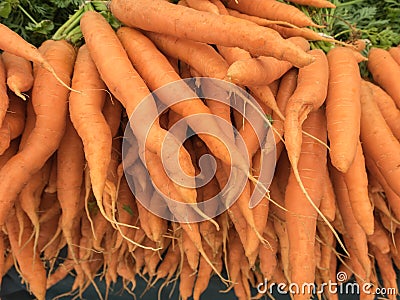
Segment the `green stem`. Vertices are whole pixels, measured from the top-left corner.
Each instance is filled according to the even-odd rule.
[[[24,9],[19,3],[17,7],[36,25],[39,23]]]
[[[346,2],[337,4],[336,6],[339,7],[350,6],[355,4],[364,2],[364,0],[354,0],[352,1]]]
[[[71,16],[55,33],[52,38],[55,40],[58,40],[63,38],[64,36],[65,38],[66,32],[65,32],[67,29],[72,30],[69,28],[71,24],[75,24],[77,19],[78,23],[83,12],[83,7],[82,7]]]

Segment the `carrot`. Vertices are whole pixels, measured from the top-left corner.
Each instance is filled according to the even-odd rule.
[[[22,100],[17,98],[13,93],[9,93],[9,106],[0,131],[2,136],[0,144],[0,154],[4,152],[9,146],[11,141],[21,135],[24,129],[25,123],[25,118],[26,104]]]
[[[317,27],[321,27],[316,24],[308,17],[298,9],[296,7],[272,0],[258,0],[254,1],[244,0],[236,2],[233,0],[227,0],[227,6],[232,9],[234,9],[247,14],[273,20],[285,21],[299,27],[312,26]]]
[[[63,87],[59,82],[54,79],[53,75],[44,69],[39,69],[36,77],[32,95],[33,106],[37,117],[35,127],[29,137],[23,150],[13,157],[0,171],[0,187],[1,203],[2,209],[0,213],[0,225],[4,223],[16,197],[24,185],[34,173],[39,170],[58,147],[64,131],[67,106],[67,98],[68,90]],[[44,56],[53,64],[55,69],[62,77],[64,81],[68,82],[71,73],[75,57],[75,53],[71,45],[64,41],[50,41],[52,42]],[[42,86],[46,86],[45,90]]]
[[[166,246],[161,243],[163,243],[163,236],[166,232],[168,227],[167,220],[163,218],[163,217],[168,209],[167,205],[162,197],[158,191],[154,190],[152,196],[150,200],[149,212],[147,216],[151,234],[150,239],[160,245],[162,244],[164,248]]]
[[[7,94],[6,77],[6,72],[5,65],[4,65],[2,57],[0,57],[0,126],[3,122],[4,118],[5,118],[7,109],[9,104],[9,99]]]
[[[37,299],[44,300],[46,293],[46,272],[38,253],[34,254],[33,241],[29,239],[30,233],[29,223],[26,216],[24,214],[25,222],[24,221],[25,226],[23,236],[23,240],[27,242],[25,246],[21,247],[18,242],[18,222],[15,216],[15,209],[11,208],[9,212],[10,216],[5,224],[7,229],[9,239],[14,256],[17,261],[22,276],[29,286],[30,291],[34,294]]]
[[[365,232],[368,236],[374,232],[374,223],[373,208],[370,202],[368,192],[368,180],[366,172],[364,155],[363,154],[361,143],[359,142],[353,162],[350,166],[347,172],[343,175],[347,188],[350,202],[354,216]]]
[[[64,236],[69,247],[72,251],[73,229],[74,226],[79,219],[81,210],[84,206],[84,204],[81,200],[81,190],[83,182],[83,173],[85,161],[82,141],[73,126],[70,118],[67,118],[66,123],[66,127],[64,136],[61,141],[57,153],[57,195],[62,211],[60,225]],[[71,257],[75,260],[77,256],[73,251]]]
[[[88,11],[82,16],[80,26],[90,53],[102,78],[110,90],[122,104],[130,117],[145,97],[149,97],[149,90],[144,82],[133,68],[125,51],[118,38],[111,27],[101,14],[92,11]],[[135,122],[130,122],[130,125],[138,141],[141,148],[145,147],[154,153],[161,157],[161,152],[162,142],[167,134],[165,130],[161,129],[157,118],[153,124],[149,123],[149,116],[157,116],[157,109],[154,100],[150,98],[150,101],[146,102],[145,107],[141,106],[143,112],[135,115]],[[194,169],[191,163],[188,153],[181,147],[181,149],[177,145],[175,149],[179,149],[179,155],[181,166],[186,174],[194,175]],[[195,190],[181,187],[179,191],[183,193],[188,199],[195,199]],[[178,170],[169,170],[173,176]],[[97,194],[96,198],[99,202],[102,195]],[[127,85],[131,86],[130,90],[123,87]],[[163,153],[168,157],[173,153]],[[109,68],[111,62],[114,68]],[[97,46],[102,44],[102,48]],[[125,81],[120,79],[125,77]],[[170,141],[176,144],[176,141]]]
[[[399,66],[400,64],[400,48],[398,47],[391,47],[388,51],[392,57],[397,63]]]
[[[328,168],[326,166],[325,171],[324,178],[323,195],[321,201],[320,207],[319,207],[322,213],[330,222],[334,221],[335,217],[336,207],[336,200],[334,191],[331,180],[329,176]]]
[[[226,76],[229,80],[236,84],[249,86],[268,85],[286,73],[292,66],[291,62],[281,61],[272,57],[261,56],[256,58],[251,58],[244,60],[240,60],[233,63],[229,66]],[[292,37],[287,40],[298,46],[305,51],[309,51],[309,43],[304,38],[298,37]]]
[[[378,83],[393,99],[398,107],[400,107],[400,88],[397,83],[396,78],[399,78],[400,74],[400,65],[396,63],[396,62],[389,52],[383,49],[375,48],[371,48],[369,52],[368,58],[368,62],[367,66],[373,77],[374,81]]]
[[[268,29],[257,26],[229,16],[212,14],[207,12],[201,12],[182,6],[177,6],[161,0],[153,1],[150,3],[144,0],[132,2],[125,0],[113,0],[110,7],[113,14],[121,21],[128,26],[135,27],[149,31],[163,33],[182,38],[186,38],[206,43],[232,47],[239,47],[244,49],[255,55],[273,56],[279,59],[287,60],[293,63],[293,65],[300,67],[307,65],[313,61],[313,58],[303,52],[297,47],[287,42],[282,40],[278,34]],[[197,25],[196,31],[189,29],[194,20]],[[149,22],[143,20],[151,20],[152,18],[158,22]],[[219,29],[210,31],[210,26]],[[158,11],[164,11],[160,17]],[[252,39],[255,35],[258,39]]]
[[[180,279],[179,290],[180,295],[182,298],[182,300],[186,300],[192,295],[196,277],[194,272],[193,271],[190,267],[188,262],[184,257],[181,267]]]
[[[299,283],[299,287],[303,282],[314,282],[314,278],[316,263],[316,259],[313,252],[315,241],[315,236],[317,220],[317,212],[300,191],[300,187],[295,178],[293,172],[291,172],[286,190],[285,198],[286,218],[289,243],[289,261],[291,269],[290,276],[291,282]],[[326,163],[326,148],[315,140],[308,137],[304,137],[301,147],[301,153],[298,165],[301,179],[307,191],[317,207],[319,206],[323,194],[323,190],[319,188],[324,182],[324,174]],[[304,124],[305,130],[322,141],[326,141],[326,129],[324,111],[320,110],[310,114]],[[318,177],[321,184],[315,184]],[[295,296],[301,298],[301,295],[296,294]],[[320,162],[315,165],[315,161]]]
[[[356,154],[357,144],[360,132],[360,118],[361,114],[360,93],[360,85],[361,79],[357,62],[354,59],[350,50],[342,47],[338,47],[329,51],[327,56],[329,65],[329,80],[328,93],[326,101],[326,112],[328,128],[328,138],[330,142],[330,155],[332,164],[341,172],[346,173],[350,166]]]
[[[390,255],[388,253],[384,254],[375,246],[370,247],[375,258],[380,271],[382,277],[383,285],[387,291],[387,295],[388,299],[397,299],[397,276],[395,271],[393,265]],[[395,292],[393,294],[393,288]]]
[[[193,292],[193,298],[194,300],[198,300],[200,299],[200,295],[204,292],[209,284],[211,277],[212,273],[212,269],[205,260],[201,256],[200,260],[198,273],[197,274]],[[212,256],[212,250],[208,245],[204,245],[205,250],[208,255],[208,256]]]
[[[156,279],[155,282],[161,278],[165,278],[165,282],[168,282],[172,277],[179,265],[180,253],[180,248],[173,244],[171,244],[168,248],[167,252],[164,259],[161,262],[157,269]]]
[[[400,174],[400,143],[393,135],[390,129],[386,123],[377,105],[373,100],[371,90],[369,86],[362,82],[361,91],[361,106],[362,110],[361,117],[361,141],[365,155],[370,157],[375,163],[387,182],[396,194],[400,196],[400,185],[398,179],[398,174]],[[375,147],[378,143],[381,147]]]
[[[297,85],[296,89],[288,101],[286,108],[286,118],[284,123],[286,147],[291,164],[296,172],[302,141],[301,125],[307,117],[309,112],[317,110],[322,104],[326,98],[328,85],[328,62],[324,53],[320,50],[312,50],[308,52],[316,58],[315,62],[310,65],[299,70]]]
[[[36,64],[42,67],[52,74],[57,81],[66,88],[69,89],[71,88],[67,85],[68,81],[61,77],[57,75],[57,70],[55,70],[50,61],[41,54],[36,47],[26,41],[20,36],[15,32],[3,24],[0,24],[0,34],[2,38],[0,42],[0,49],[4,51],[23,58]]]
[[[346,185],[342,174],[334,168],[331,168],[331,175],[335,190],[338,207],[345,227],[344,238],[345,236],[345,243],[346,247],[351,248],[353,252],[356,256],[351,256],[351,260],[357,260],[361,264],[364,271],[367,275],[368,278],[370,270],[370,263],[368,255],[367,237],[363,229],[356,220],[354,216],[353,210],[350,203],[348,190]],[[350,255],[352,253],[349,248]]]
[[[86,45],[83,45],[78,51],[76,62],[74,68],[74,75],[72,79],[72,88],[83,91],[80,93],[71,93],[69,99],[70,118],[83,143],[85,156],[88,162],[92,187],[95,195],[101,195],[104,189],[107,175],[107,170],[111,157],[111,145],[112,135],[101,110],[104,104],[106,93],[104,92],[105,86],[100,77]]]
[[[277,253],[279,245],[277,236],[274,229],[273,225],[273,221],[269,219],[267,226],[266,231],[264,231],[264,237],[268,242],[270,246],[266,245],[260,245],[259,250],[260,268],[263,275],[263,278],[269,281],[271,279],[273,272],[277,265]]]
[[[32,66],[30,62],[24,58],[17,56],[7,52],[3,52],[2,56],[4,64],[6,68],[7,76],[7,86],[19,97],[24,100],[27,98],[21,93],[29,91],[32,88],[34,79],[33,78],[32,70]]]
[[[400,127],[397,121],[400,116],[400,111],[397,107],[392,97],[387,94],[381,87],[370,82],[366,81],[366,85],[368,85],[371,89],[372,95],[374,100],[377,104],[381,113],[385,120],[387,124],[390,128],[394,136],[400,141]]]
[[[298,4],[303,5],[315,7],[320,8],[334,8],[337,6],[327,0],[288,0],[289,2]]]
[[[277,268],[280,268],[284,276],[285,280],[289,281],[290,277],[290,271],[289,266],[290,268],[289,259],[289,247],[290,247],[288,234],[287,227],[287,223],[282,221],[275,217],[274,222],[274,228],[279,241],[279,249],[280,259],[277,265]],[[273,273],[272,278],[274,278],[275,274],[274,275]]]
[[[391,242],[389,237],[386,231],[383,227],[381,223],[376,219],[374,221],[374,229],[375,229],[373,234],[368,236],[367,238],[369,243],[370,244],[377,248],[382,254],[386,254],[390,252],[390,244]]]

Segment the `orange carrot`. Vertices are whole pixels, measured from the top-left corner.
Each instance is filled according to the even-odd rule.
[[[384,90],[377,85],[366,81],[366,85],[368,85],[371,89],[372,95],[374,100],[377,104],[381,113],[385,120],[387,124],[390,128],[394,136],[400,141],[400,126],[398,120],[400,116],[400,111],[397,107],[392,97],[387,94]]]
[[[326,101],[326,112],[328,128],[328,138],[330,142],[330,155],[332,164],[339,170],[344,173],[348,170],[356,154],[357,144],[359,138],[361,109],[360,100],[360,85],[361,79],[358,65],[349,49],[342,47],[338,47],[329,51],[327,56],[329,65],[329,82],[328,93]]]
[[[0,213],[0,225],[4,223],[16,197],[30,177],[39,170],[58,147],[64,132],[65,126],[65,120],[67,109],[67,100],[68,90],[57,81],[55,81],[54,76],[44,69],[38,69],[32,94],[32,100],[34,109],[37,116],[35,127],[27,140],[26,146],[3,167],[0,172],[0,187],[1,203],[2,209]],[[49,41],[49,47],[44,56],[53,64],[56,71],[62,78],[65,82],[69,81],[75,57],[75,52],[72,46],[65,41]]]
[[[83,180],[84,165],[85,163],[82,141],[73,126],[69,116],[66,121],[66,127],[64,136],[61,141],[57,153],[57,195],[62,211],[60,224],[63,234],[70,249],[72,251],[73,229],[74,225],[79,221],[81,210],[84,206],[81,200],[81,191]],[[72,253],[72,258],[76,260],[77,256],[73,251]]]
[[[232,9],[234,9],[247,14],[273,20],[285,21],[299,27],[312,26],[319,27],[313,21],[298,9],[296,7],[272,0],[244,0],[236,2],[233,0],[227,0],[227,6]]]
[[[397,63],[399,66],[400,64],[400,48],[398,47],[391,47],[388,51],[392,57]]]
[[[30,90],[33,85],[33,81],[32,66],[30,62],[24,58],[12,54],[8,52],[3,52],[2,56],[4,64],[6,68],[7,74],[7,84],[10,89],[18,96],[24,100],[26,100],[26,97],[22,93]]]
[[[149,31],[158,32],[211,44],[234,47],[239,47],[244,49],[255,55],[273,56],[279,59],[287,60],[299,67],[307,65],[313,61],[313,58],[303,52],[297,47],[286,41],[283,41],[277,33],[268,29],[257,26],[230,16],[218,15],[206,12],[201,12],[182,6],[177,6],[161,0],[153,1],[149,3],[144,0],[132,2],[125,0],[112,0],[110,8],[114,15],[127,26],[140,28]],[[188,25],[195,20],[198,27],[196,30],[189,30],[190,26]],[[153,22],[143,21],[152,19],[157,20],[157,22]],[[163,11],[162,17],[156,12]],[[210,26],[219,30],[209,30]],[[258,39],[252,39],[255,35]],[[186,18],[181,18],[183,14]]]
[[[389,52],[383,49],[377,48],[371,48],[369,52],[368,59],[368,69],[371,73],[375,82],[377,82],[393,99],[398,107],[400,107],[400,88],[395,79],[400,77],[400,65],[396,63],[396,62]]]
[[[21,274],[24,279],[29,285],[30,289],[37,299],[44,300],[46,292],[46,272],[38,253],[34,254],[33,240],[29,240],[30,233],[29,222],[25,216],[25,226],[23,233],[23,240],[27,242],[24,247],[21,247],[18,242],[18,222],[15,216],[15,209],[11,208],[9,212],[10,216],[6,222],[6,226],[13,254],[18,263]]]
[[[362,110],[361,117],[361,141],[363,146],[364,154],[374,160],[380,171],[387,182],[396,194],[400,196],[400,183],[398,179],[400,172],[400,143],[393,135],[390,129],[386,123],[377,105],[373,100],[371,90],[369,86],[362,82],[361,91],[361,106]],[[376,147],[376,145],[380,145],[380,147]]]
[[[391,242],[387,232],[382,225],[377,219],[375,219],[374,224],[374,232],[373,234],[368,236],[368,242],[379,250],[382,254],[386,254],[390,252],[390,246]]]
[[[281,61],[272,57],[261,56],[256,58],[251,58],[244,60],[240,60],[235,62],[230,65],[226,75],[229,80],[236,84],[249,86],[268,85],[286,73],[292,66],[292,64],[286,61]],[[305,51],[309,51],[309,43],[304,38],[298,37],[292,37],[287,40],[298,46]]]
[[[83,92],[81,93],[71,93],[69,99],[69,108],[72,122],[83,143],[85,156],[88,162],[92,187],[95,195],[102,194],[105,186],[108,166],[111,158],[111,147],[112,135],[101,110],[104,104],[106,94],[104,90],[106,86],[102,81],[94,63],[88,51],[88,47],[84,44],[78,51],[77,58],[74,69],[74,75],[72,79],[72,87]]]
[[[0,58],[0,125],[2,124],[6,114],[7,109],[9,105],[9,99],[7,94],[6,77],[6,70],[5,66],[3,62],[3,58],[1,56]]]
[[[362,149],[361,143],[359,142],[353,162],[350,166],[347,172],[343,174],[343,177],[347,187],[350,202],[354,216],[365,232],[368,236],[374,232],[374,223],[373,208],[370,202],[368,192],[368,180],[365,165],[365,161]]]
[[[186,0],[188,6],[194,9],[196,9],[200,11],[207,11],[212,13],[219,14],[219,12],[218,7],[217,7],[212,3],[208,0],[199,0],[201,1],[195,0]]]
[[[302,193],[293,172],[291,172],[286,190],[285,199],[286,217],[289,246],[290,280],[300,285],[304,282],[314,282],[316,260],[314,253],[315,236],[317,220],[317,212]],[[298,165],[300,176],[307,191],[317,207],[319,206],[323,193],[322,187],[324,180],[324,174],[326,163],[326,148],[315,140],[307,136],[303,138],[303,143],[301,146],[301,153]],[[304,124],[305,131],[316,137],[321,141],[326,141],[326,127],[324,111],[320,110],[310,114]],[[316,184],[316,179],[320,179],[320,184]],[[304,295],[295,294],[300,298]]]

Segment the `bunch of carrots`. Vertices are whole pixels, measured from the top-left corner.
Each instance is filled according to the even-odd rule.
[[[318,286],[337,281],[336,275],[340,270],[360,283],[372,283],[371,294],[361,290],[360,299],[374,299],[373,291],[381,286],[375,269],[378,265],[384,288],[397,288],[395,267],[400,268],[400,164],[400,85],[400,46],[385,50],[373,47],[365,58],[357,47],[322,36],[308,27],[320,28],[293,5],[271,0],[182,0],[176,5],[163,0],[111,0],[109,10],[124,25],[115,31],[100,13],[87,8],[76,23],[83,36],[81,46],[72,45],[67,39],[46,41],[37,49],[4,25],[0,25],[0,141],[0,265],[2,276],[14,265],[36,299],[45,299],[46,290],[71,273],[76,277],[70,294],[79,297],[92,283],[101,299],[108,297],[108,288],[122,276],[125,289],[134,295],[136,275],[146,275],[150,286],[162,278],[164,286],[178,276],[181,299],[199,299],[214,273],[241,299],[260,298],[263,294],[254,295],[252,288],[263,282],[293,284],[314,283]],[[171,94],[153,100],[136,122],[128,122],[129,117],[150,93],[167,84],[189,77],[207,77],[228,81],[246,89],[258,103],[266,123],[271,120],[276,150],[276,170],[270,186],[257,181],[262,164],[262,153],[255,130],[242,115],[224,103],[199,98],[183,86],[189,100],[172,105],[148,128],[146,118],[157,110],[157,100],[167,105]],[[189,125],[196,134],[185,141],[178,154],[182,170],[192,178],[200,172],[200,158],[207,153],[213,155],[217,163],[216,173],[207,184],[198,188],[184,186],[171,179],[173,170],[165,170],[162,161],[162,142],[171,127],[180,120],[201,113],[203,120],[188,119]],[[231,168],[244,173],[248,178],[237,200],[222,215],[195,223],[186,222],[178,208],[163,200],[162,193],[179,202],[193,205],[207,200],[220,193],[228,183],[227,176]],[[176,215],[177,222],[165,220],[144,207],[134,195]],[[335,6],[327,0],[290,0],[295,4],[330,8]],[[263,198],[254,208],[249,207],[250,196],[259,184],[264,187]],[[236,135],[242,136],[251,164],[250,169],[235,143]],[[310,47],[309,41],[330,41],[333,48],[327,53]],[[122,158],[122,135],[128,130],[134,134],[128,152]],[[106,295],[99,292],[93,279],[97,276],[104,278],[107,288]],[[372,79],[361,78],[358,63],[366,61]],[[56,258],[65,246],[69,252],[62,264],[54,268]],[[294,299],[310,299],[312,290],[293,292]],[[322,294],[327,299],[339,299],[325,287]],[[210,127],[227,145],[213,135],[200,134]],[[225,128],[212,117],[218,116],[231,126]],[[200,85],[204,91],[213,87]]]

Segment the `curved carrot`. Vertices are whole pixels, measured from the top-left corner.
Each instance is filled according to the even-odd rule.
[[[39,69],[36,76],[34,87],[32,93],[32,99],[33,105],[36,115],[36,121],[35,126],[28,138],[25,147],[6,164],[0,171],[0,201],[2,208],[0,212],[0,224],[4,224],[10,209],[15,201],[14,199],[31,176],[39,170],[58,147],[64,132],[67,109],[67,104],[68,90],[57,81],[51,73],[44,69]],[[50,45],[45,54],[46,59],[52,63],[57,73],[59,73],[64,81],[68,83],[71,74],[75,57],[75,52],[72,46],[65,41],[49,41]]]
[[[360,118],[361,114],[360,93],[360,85],[361,79],[358,66],[350,50],[342,47],[332,49],[328,52],[329,74],[329,82],[328,93],[326,101],[326,110],[328,129],[328,138],[330,142],[330,155],[332,164],[339,170],[345,173],[349,168],[355,156],[360,132]]]
[[[389,52],[383,49],[377,48],[371,48],[369,52],[368,59],[368,69],[371,73],[375,82],[377,82],[393,99],[398,107],[400,107],[400,86],[398,85],[397,78],[400,78],[400,66],[394,59]]]
[[[86,45],[84,45],[78,50],[77,59],[74,68],[74,74],[72,80],[72,87],[83,92],[81,93],[71,93],[69,99],[70,118],[83,143],[85,156],[88,162],[91,183],[95,195],[102,194],[105,186],[108,166],[111,158],[111,148],[112,138],[110,130],[102,113],[102,109],[104,104],[106,94],[105,91],[105,85],[102,81]]]
[[[112,12],[118,19],[128,26],[133,27],[137,27],[145,30],[167,34],[182,38],[186,38],[197,41],[212,44],[235,47],[236,46],[244,49],[255,55],[273,56],[279,59],[287,60],[293,63],[293,65],[300,67],[310,64],[314,59],[302,51],[297,47],[284,40],[275,32],[267,28],[260,27],[230,16],[218,15],[206,12],[201,12],[182,6],[177,6],[162,0],[158,0],[149,2],[145,0],[140,0],[132,2],[127,0],[112,0],[110,7]],[[189,29],[192,22],[196,22],[197,26],[196,30]],[[210,26],[219,30],[209,30]],[[157,20],[157,22],[150,22],[147,20]],[[162,15],[158,14],[162,11]]]
[[[2,57],[6,68],[7,74],[7,84],[10,89],[18,96],[24,100],[27,98],[21,93],[29,91],[32,88],[34,79],[32,72],[32,66],[30,62],[24,58],[12,54],[8,52],[3,52]]]

